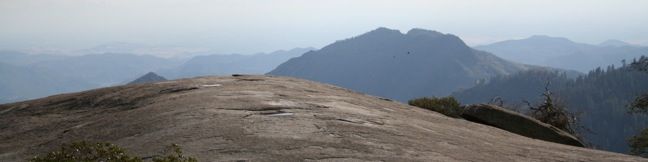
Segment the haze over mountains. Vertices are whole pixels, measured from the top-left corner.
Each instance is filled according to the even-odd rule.
[[[541,35],[536,35],[528,38],[517,40],[509,40],[482,46],[475,46],[476,49],[487,51],[505,59],[521,63],[559,68],[565,69],[576,70],[582,72],[587,72],[597,67],[605,66],[614,64],[619,66],[622,60],[629,61],[640,56],[648,54],[648,47],[634,45],[618,40],[611,40],[605,41],[598,45],[587,44],[574,42],[566,38],[545,36]]]
[[[469,48],[460,38],[453,35],[421,29],[413,29],[404,34],[399,31],[385,28],[379,28],[370,32],[349,39],[336,42],[317,51],[313,48],[301,48],[249,55],[234,54],[224,55],[205,55],[188,58],[164,58],[140,54],[120,53],[107,53],[76,56],[52,55],[36,55],[10,51],[1,51],[2,58],[0,62],[5,66],[3,77],[9,78],[3,86],[15,90],[3,92],[2,102],[16,101],[66,92],[70,92],[127,83],[149,72],[154,72],[166,78],[173,79],[208,75],[251,74],[267,74],[292,76],[330,83],[375,95],[402,101],[421,96],[444,96],[458,90],[472,87],[476,83],[495,76],[507,75],[534,68],[545,68],[536,65],[558,68],[573,69],[586,71],[596,67],[620,62],[621,57],[630,59],[647,51],[646,47],[634,46],[618,40],[610,40],[597,45],[591,45],[573,42],[567,39],[543,36],[534,36],[527,39],[506,41],[476,48],[494,52],[490,53]],[[88,53],[111,52],[141,52],[158,47],[118,42],[83,50]],[[20,91],[17,87],[28,87],[29,81],[21,81],[17,74],[9,71],[21,71],[22,75],[29,76],[34,75],[42,78],[40,82],[46,82],[57,88],[32,88],[33,90]],[[306,52],[304,56],[287,61],[291,58],[300,56]],[[509,61],[496,56],[500,56],[516,61]],[[570,71],[570,76],[580,75]],[[532,64],[527,66],[516,62]]]
[[[287,51],[283,50],[276,51],[269,53],[260,53],[252,55],[231,54],[229,55],[215,55],[197,56],[190,59],[178,67],[176,68],[165,70],[160,70],[160,74],[172,78],[180,78],[200,76],[211,75],[228,75],[237,73],[248,74],[264,74],[275,68],[280,64],[291,58],[300,56],[306,52],[315,49],[313,48],[295,48]]]
[[[116,53],[125,53],[141,55],[153,55],[158,57],[167,58],[183,58],[187,59],[196,56],[205,55],[209,55],[215,53],[211,50],[206,48],[195,48],[176,45],[151,45],[134,43],[120,42],[112,42],[108,43],[101,44],[91,48],[73,51],[70,52],[78,55],[93,54]]]
[[[318,50],[311,48],[301,48],[249,55],[236,54],[222,55],[202,55],[189,58],[163,57],[125,53],[106,53],[77,56],[43,55],[34,55],[11,51],[0,51],[0,76],[0,103],[5,103],[37,98],[50,95],[131,83],[136,84],[210,75],[251,74],[264,74],[294,77],[332,84],[360,92],[402,102],[419,97],[455,95],[464,103],[484,103],[497,96],[504,96],[509,100],[532,100],[544,82],[545,74],[551,74],[559,92],[570,94],[567,99],[574,111],[585,111],[583,120],[591,130],[604,133],[586,135],[586,142],[590,142],[603,149],[619,152],[626,152],[625,139],[637,132],[639,128],[647,125],[644,120],[625,114],[623,107],[633,94],[643,91],[648,84],[642,74],[627,74],[609,67],[609,74],[620,74],[621,77],[607,77],[599,72],[582,76],[575,81],[569,80],[584,74],[565,69],[583,70],[593,66],[604,66],[616,63],[625,57],[629,60],[644,53],[646,48],[615,40],[606,41],[598,45],[576,43],[567,39],[543,36],[534,36],[528,39],[506,41],[478,47],[493,53],[483,51],[469,47],[457,36],[424,29],[412,29],[406,33],[382,27],[357,36],[335,42]],[[96,51],[135,51],[141,47],[119,44],[114,47],[99,47]],[[619,89],[613,93],[596,89],[608,87],[616,82],[614,89]],[[496,55],[518,59],[524,64],[501,58]]]
[[[235,73],[262,74],[270,71],[279,64],[312,48],[297,48],[292,50],[284,51],[282,50],[267,54],[262,53],[251,55],[216,55],[198,56],[188,60],[181,58],[164,58],[147,55],[124,54],[114,53],[92,54],[77,56],[45,55],[35,55],[12,51],[0,51],[0,55],[4,59],[0,59],[0,78],[4,78],[0,82],[0,103],[4,103],[36,98],[61,93],[72,92],[127,83],[149,72],[157,72],[163,76],[172,79],[209,75],[227,75]]]
[[[0,161],[149,161],[196,161],[268,161],[345,162],[368,161],[482,162],[589,161],[648,161],[648,56],[648,0],[577,0],[555,1],[529,0],[329,0],[321,1],[269,0],[0,0]]]
[[[362,92],[401,101],[423,96],[443,96],[459,89],[472,87],[477,80],[500,75],[506,75],[536,67],[516,63],[505,60],[488,53],[472,49],[456,36],[423,29],[413,29],[404,34],[399,31],[386,28],[379,28],[369,32],[346,40],[338,41],[319,50],[308,52],[300,57],[294,58],[280,65],[268,74],[273,75],[289,76],[307,79],[336,85]]]
[[[165,68],[170,68],[181,63],[180,61],[166,59],[150,56],[142,55],[120,54],[98,54],[78,56],[65,56],[33,55],[13,53],[14,56],[12,60],[6,60],[5,64],[12,67],[3,68],[0,77],[4,79],[5,84],[0,84],[0,87],[7,87],[7,89],[16,89],[11,91],[4,91],[0,96],[3,101],[14,101],[37,98],[60,93],[71,92],[101,87],[116,85],[128,80],[132,80],[147,72]]]
[[[0,63],[0,103],[5,103],[12,102],[40,97],[45,97],[43,96],[67,92],[72,92],[82,90],[93,87],[92,85],[86,82],[75,80],[71,78],[66,78],[37,69],[7,64],[5,63]]]

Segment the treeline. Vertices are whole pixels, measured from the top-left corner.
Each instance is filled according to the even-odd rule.
[[[621,67],[609,66],[605,68],[598,68],[591,71],[587,74],[573,79],[568,78],[564,73],[553,71],[528,71],[508,76],[497,77],[481,83],[472,88],[452,94],[463,103],[473,103],[500,102],[511,108],[523,111],[528,110],[527,101],[532,103],[540,100],[546,84],[549,83],[548,88],[554,92],[558,99],[566,105],[570,112],[576,113],[579,118],[579,123],[590,131],[581,132],[586,142],[600,149],[624,153],[629,153],[628,139],[637,134],[643,129],[648,127],[648,117],[644,114],[634,114],[628,113],[630,106],[636,97],[648,91],[648,73],[632,68],[624,63]]]

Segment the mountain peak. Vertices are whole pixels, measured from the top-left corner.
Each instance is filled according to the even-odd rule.
[[[422,96],[433,96],[446,95],[459,88],[473,85],[476,79],[488,77],[495,75],[503,75],[517,72],[526,68],[525,66],[517,65],[481,52],[477,52],[469,47],[459,38],[453,35],[429,30],[417,29],[410,30],[406,35],[395,30],[380,28],[362,35],[343,41],[336,42],[321,49],[290,60],[280,65],[268,74],[288,76],[313,80],[346,87],[354,90],[405,102],[409,99]],[[439,78],[436,76],[454,76],[452,79]]]
[[[398,36],[403,35],[399,30],[386,28],[387,27],[380,27],[378,28],[361,35],[362,36]]]
[[[369,32],[382,32],[395,33],[399,33],[403,34],[398,30],[396,29],[392,29],[385,27],[379,27]]]
[[[151,83],[163,81],[166,81],[167,79],[153,72],[150,72],[146,74],[133,81],[132,81],[127,84],[136,84],[147,83]]]
[[[424,29],[418,28],[414,28],[410,30],[409,30],[406,35],[413,36],[425,35],[426,36],[433,36],[435,37],[442,36],[446,35],[437,31]]]

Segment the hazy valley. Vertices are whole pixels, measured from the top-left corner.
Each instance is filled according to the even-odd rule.
[[[0,0],[0,149],[0,161],[56,162],[60,161],[115,162],[279,161],[336,162],[359,161],[648,161],[648,20],[648,2],[628,0],[608,1],[524,1],[502,0],[474,1],[369,1],[300,1],[280,0],[258,1],[184,1],[178,0],[72,1]]]

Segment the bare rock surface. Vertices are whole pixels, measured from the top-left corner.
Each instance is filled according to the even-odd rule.
[[[292,78],[260,76],[239,76],[235,77],[207,77],[103,88],[77,93],[57,95],[30,101],[0,105],[0,161],[22,161],[34,155],[56,149],[61,143],[80,140],[111,142],[124,147],[134,154],[143,156],[152,155],[171,143],[179,144],[188,155],[197,157],[201,161],[648,161],[638,157],[559,144],[528,138],[492,127],[463,120],[449,118],[434,112],[324,84]]]
[[[532,138],[569,145],[581,147],[585,147],[582,142],[572,135],[551,125],[544,123],[530,117],[506,109],[498,106],[483,104],[476,104],[467,106],[461,116],[466,119],[475,122],[489,125],[521,135]]]

